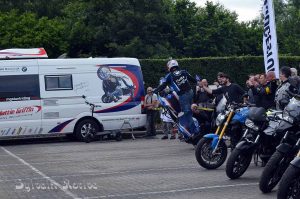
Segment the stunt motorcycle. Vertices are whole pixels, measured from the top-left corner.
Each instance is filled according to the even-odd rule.
[[[248,105],[242,105],[234,103],[228,104],[226,98],[225,97],[219,102],[223,104],[223,109],[218,115],[216,119],[216,123],[217,127],[215,134],[207,134],[203,136],[203,137],[196,146],[195,155],[198,162],[201,166],[207,169],[215,169],[219,167],[223,164],[226,159],[227,155],[227,146],[224,137],[225,133],[230,137],[231,145],[231,149],[233,149],[238,141],[242,138],[243,126],[249,111]],[[220,104],[218,105],[220,108]]]
[[[200,129],[198,121],[194,118],[193,119],[194,123],[196,127],[196,132],[198,133],[192,134],[190,133],[189,128],[184,124],[188,124],[188,121],[183,118],[182,123],[179,123],[179,115],[177,115],[181,112],[180,105],[178,99],[179,99],[178,95],[173,91],[165,97],[163,97],[158,94],[158,100],[160,104],[164,110],[165,114],[170,117],[173,121],[173,122],[177,127],[180,134],[182,134],[185,141],[186,142],[190,144],[196,145],[202,136],[203,135],[200,131]],[[180,116],[183,117],[185,116]]]

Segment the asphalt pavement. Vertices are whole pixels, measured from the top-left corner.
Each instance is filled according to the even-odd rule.
[[[225,165],[216,170],[207,170],[199,166],[195,158],[193,146],[176,140],[147,139],[142,138],[134,140],[128,139],[118,142],[113,140],[84,143],[64,140],[59,138],[50,140],[12,141],[0,141],[0,195],[0,199],[13,198],[39,198],[44,199],[49,198],[77,198],[96,199],[100,198],[145,199],[164,199],[168,198],[181,199],[267,199],[276,198],[276,190],[267,195],[261,193],[258,188],[258,181],[263,168],[251,164],[247,172],[239,180],[229,180],[224,172]]]

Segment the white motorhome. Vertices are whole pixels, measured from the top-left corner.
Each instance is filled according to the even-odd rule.
[[[11,57],[16,58],[20,57],[25,59],[13,59],[0,60],[0,138],[8,138],[13,137],[42,135],[63,134],[69,134],[73,133],[79,140],[83,140],[86,133],[87,128],[92,127],[99,131],[119,130],[126,120],[133,128],[144,126],[146,122],[145,116],[142,112],[142,105],[144,94],[143,78],[140,65],[138,60],[134,58],[96,58],[74,59],[33,59],[33,57],[43,57],[46,52],[42,49],[38,49],[38,53],[15,53],[15,49],[11,51],[0,51],[0,58],[8,58],[7,53]],[[86,96],[87,101],[100,106],[95,108],[94,113],[92,118],[90,106],[86,104],[82,96]]]

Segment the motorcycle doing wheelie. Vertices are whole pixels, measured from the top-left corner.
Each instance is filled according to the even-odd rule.
[[[299,150],[297,155],[290,163],[288,167],[284,173],[280,182],[277,195],[277,199],[299,199],[300,197],[300,150]],[[299,138],[296,144],[298,146],[300,146],[300,140]]]
[[[297,141],[300,136],[299,128],[300,122],[300,98],[295,98],[298,96],[294,95],[294,98],[291,99],[289,103],[285,108],[283,112],[283,116],[281,121],[276,130],[276,132],[280,131],[284,131],[285,133],[280,145],[276,149],[276,150],[269,160],[265,167],[260,179],[259,186],[260,190],[265,193],[271,192],[272,189],[277,185],[281,178],[283,174],[297,153],[300,148],[299,143]]]
[[[195,145],[197,144],[202,135],[202,131],[201,133],[198,121],[194,118],[193,119],[194,123],[196,127],[196,133],[192,134],[190,133],[189,129],[188,125],[187,127],[188,122],[184,115],[182,116],[178,115],[181,111],[178,95],[173,91],[165,97],[158,95],[158,100],[160,104],[167,116],[169,116],[173,121],[173,122],[177,127],[180,134],[183,135],[185,142]],[[179,122],[179,117],[182,117],[181,122]]]
[[[251,162],[253,155],[255,165],[258,165],[259,161],[259,157],[262,161],[262,165],[264,165],[272,155],[284,134],[282,131],[276,133],[276,129],[280,121],[280,115],[282,115],[282,111],[275,111],[268,114],[264,108],[260,107],[254,107],[250,109],[248,117],[245,123],[247,128],[244,133],[243,137],[236,147],[232,152],[229,157],[227,161],[226,168],[226,174],[229,178],[234,179],[238,178],[243,175],[249,166]]]
[[[217,127],[215,134],[207,134],[203,136],[203,137],[196,146],[195,155],[198,162],[201,166],[207,169],[215,169],[219,167],[223,164],[227,157],[227,146],[224,138],[225,132],[230,138],[231,144],[231,148],[233,149],[242,136],[243,129],[243,125],[247,117],[249,108],[248,107],[244,107],[238,104],[234,103],[229,104],[225,101],[227,105],[227,109],[224,110],[219,113],[216,119],[216,123]]]

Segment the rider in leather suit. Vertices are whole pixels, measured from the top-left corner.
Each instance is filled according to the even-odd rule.
[[[160,85],[156,88],[154,92],[157,93],[163,90],[167,85],[177,93],[179,97],[179,101],[181,108],[182,112],[180,113],[179,114],[179,123],[181,124],[185,123],[182,121],[186,121],[189,123],[181,126],[185,126],[189,128],[190,135],[186,136],[189,137],[196,133],[197,133],[196,127],[193,121],[192,114],[191,106],[193,97],[193,91],[190,82],[197,83],[196,79],[191,76],[186,70],[180,70],[179,67],[178,62],[175,60],[170,60],[167,64],[167,65],[169,72],[165,77],[165,81]]]

